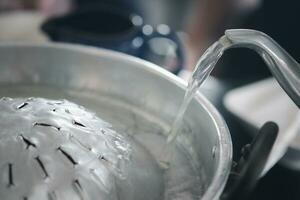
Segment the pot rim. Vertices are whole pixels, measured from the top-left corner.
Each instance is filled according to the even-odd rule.
[[[206,189],[206,190],[201,199],[204,200],[211,200],[218,199],[223,191],[224,188],[231,170],[232,156],[232,143],[229,130],[223,118],[217,110],[209,101],[209,100],[198,91],[195,98],[199,103],[201,103],[206,112],[210,115],[217,129],[218,136],[219,156],[217,156],[218,161],[218,165],[210,185]],[[126,54],[114,51],[101,48],[82,45],[61,43],[55,42],[36,43],[16,42],[0,42],[0,47],[15,47],[38,48],[53,48],[65,50],[70,51],[75,51],[97,56],[103,56],[119,60],[123,60],[128,62],[132,62],[141,66],[145,70],[149,72],[154,73],[159,76],[173,83],[182,89],[185,89],[187,85],[187,82],[164,69],[154,64],[136,57],[131,56]]]

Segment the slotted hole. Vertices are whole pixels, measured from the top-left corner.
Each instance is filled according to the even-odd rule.
[[[77,126],[86,127],[86,126],[81,123],[74,120],[73,119],[72,123]]]
[[[83,189],[78,179],[77,179],[73,181],[73,186],[75,190],[79,196],[81,200],[84,200]]]
[[[92,149],[92,148],[84,144],[78,139],[74,136],[72,134],[70,138],[72,139],[70,140],[72,140],[77,144],[83,148],[88,150],[89,151],[93,150]]]
[[[107,159],[107,158],[102,155],[101,154],[98,158],[101,160],[108,162],[110,161]]]
[[[38,122],[33,125],[35,126],[39,126],[48,127],[52,127],[58,130],[58,132],[61,128],[54,125],[49,124],[45,123],[38,123]]]
[[[49,176],[49,175],[46,169],[44,164],[40,158],[38,157],[35,158],[35,159],[39,165],[42,170],[44,174],[44,178],[50,177]]]
[[[27,149],[31,146],[35,148],[36,148],[36,144],[35,144],[27,138],[22,135],[20,135],[20,136],[22,140],[25,144],[26,145],[26,149]]]
[[[24,198],[23,196],[23,200],[28,200],[28,197],[25,196]]]
[[[55,191],[51,191],[53,192],[49,192],[48,195],[48,200],[57,200],[57,197]]]
[[[21,109],[27,106],[28,104],[29,103],[25,102],[23,103],[17,107],[17,109]]]
[[[10,163],[8,165],[8,187],[10,187],[14,185],[13,172],[13,165],[14,164]]]
[[[77,165],[78,163],[74,160],[72,156],[60,147],[57,149],[70,161],[73,165]]]
[[[82,187],[78,179],[77,179],[73,181],[75,182],[73,183],[77,186],[76,187],[80,188],[82,191]]]
[[[91,175],[97,182],[97,183],[101,185],[100,187],[103,187],[107,190],[106,186],[101,179],[95,172],[95,169],[90,169],[89,171]]]

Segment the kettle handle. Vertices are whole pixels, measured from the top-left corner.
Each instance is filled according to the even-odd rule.
[[[254,30],[242,29],[232,29],[225,31],[225,38],[231,43],[231,47],[244,47],[252,49],[258,53],[263,59],[268,66],[274,76],[285,91],[300,109],[300,65],[277,43],[271,38],[267,35],[259,31]]]

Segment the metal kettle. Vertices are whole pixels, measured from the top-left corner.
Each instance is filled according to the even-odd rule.
[[[258,53],[263,59],[269,68],[273,75],[277,80],[281,86],[299,108],[300,106],[300,65],[278,44],[271,38],[267,35],[259,31],[254,30],[242,29],[233,29],[225,31],[225,38],[233,45],[230,47],[244,47],[252,49]]]

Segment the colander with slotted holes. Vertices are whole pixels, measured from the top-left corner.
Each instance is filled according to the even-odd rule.
[[[105,200],[113,200],[122,199],[126,200],[151,199],[158,199],[162,193],[161,176],[159,169],[151,160],[151,156],[144,151],[133,152],[137,149],[129,136],[119,134],[112,130],[111,126],[97,117],[96,115],[73,103],[63,100],[56,101],[39,98],[1,98],[0,103],[0,192],[0,200],[94,200],[98,199]],[[144,197],[145,193],[152,194]]]
[[[185,116],[184,126],[190,134],[177,138],[176,144],[184,154],[180,158],[180,166],[174,171],[168,170],[174,179],[170,182],[165,180],[165,175],[153,160],[154,154],[139,146],[145,142],[151,142],[153,137],[165,135],[175,116],[184,94],[184,84],[181,80],[164,70],[148,62],[115,52],[87,47],[63,44],[23,45],[11,44],[0,44],[0,97],[8,96],[15,99],[3,98],[0,103],[0,199],[7,200],[165,200],[217,199],[222,192],[231,168],[231,144],[229,132],[223,119],[209,102],[199,93],[193,99]],[[80,104],[91,111],[85,109],[67,101],[55,101],[46,99],[65,99]],[[158,142],[152,142],[152,150],[159,155]],[[167,191],[175,195],[166,199],[163,193]],[[146,137],[138,138],[140,132],[145,133]],[[184,174],[183,171],[190,171],[194,169],[192,174]],[[112,127],[101,119],[111,122]],[[36,98],[28,99],[26,97],[40,97],[45,99]],[[192,182],[196,177],[197,185]],[[196,191],[192,196],[190,190]]]

